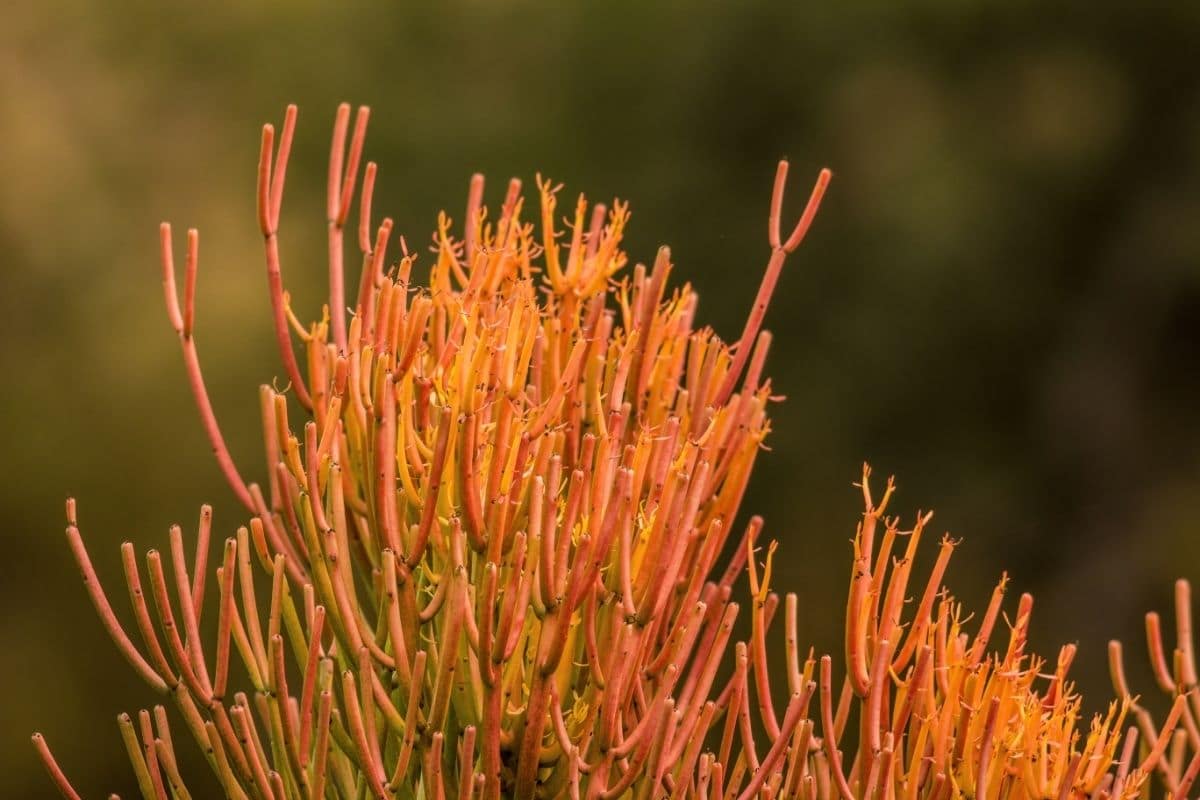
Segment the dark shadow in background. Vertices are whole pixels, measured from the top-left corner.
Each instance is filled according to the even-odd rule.
[[[1094,709],[1108,698],[1103,643],[1119,635],[1140,651],[1142,611],[1167,605],[1174,576],[1200,577],[1200,416],[1200,70],[1200,6],[1143,3],[1125,13],[1071,12],[1041,4],[920,3],[906,10],[787,9],[783,4],[533,5],[451,4],[438,13],[322,6],[176,13],[146,4],[108,5],[52,0],[6,12],[0,39],[0,405],[5,440],[0,467],[0,687],[0,770],[8,797],[51,797],[26,736],[41,727],[86,795],[134,791],[112,717],[150,703],[96,623],[61,537],[63,495],[78,494],[84,531],[119,602],[118,541],[162,547],[169,522],[193,521],[200,502],[213,501],[222,536],[243,520],[203,441],[160,299],[155,227],[162,217],[203,231],[197,336],[215,405],[243,470],[260,471],[255,386],[281,373],[273,350],[252,199],[259,126],[298,101],[302,113],[282,225],[286,280],[304,316],[318,313],[323,275],[322,188],[329,122],[340,99],[374,106],[367,154],[381,163],[376,208],[421,245],[442,206],[459,215],[471,171],[489,173],[492,198],[508,176],[544,173],[596,199],[632,200],[631,256],[647,261],[663,241],[701,293],[700,319],[736,336],[766,259],[765,212],[776,158],[792,158],[794,204],[823,164],[836,179],[810,238],[789,265],[768,322],[777,337],[769,368],[786,401],[775,408],[775,430],[746,502],[782,543],[775,586],[800,592],[804,639],[837,655],[860,461],[899,475],[898,510],[937,507],[936,528],[964,538],[948,583],[977,609],[1004,568],[1014,589],[1036,594],[1034,644],[1052,658],[1061,642],[1079,641],[1078,680]]]

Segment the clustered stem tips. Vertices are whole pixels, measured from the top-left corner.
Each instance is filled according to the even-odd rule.
[[[1187,583],[1177,588],[1178,645],[1169,661],[1156,616],[1146,618],[1155,676],[1175,702],[1160,728],[1126,687],[1119,644],[1111,648],[1117,702],[1088,722],[1067,675],[1076,650],[1068,645],[1051,664],[1026,651],[1032,597],[1005,616],[1006,578],[977,622],[946,593],[943,579],[956,542],[944,537],[924,585],[911,574],[932,515],[919,513],[908,529],[888,513],[893,484],[876,500],[865,468],[846,612],[844,665],[800,647],[798,596],[784,596],[784,675],[771,675],[771,629],[781,598],[771,588],[775,543],[760,548],[761,518],[737,523],[751,472],[769,430],[766,311],[786,263],[810,229],[832,175],[822,170],[794,227],[782,224],[788,164],[780,161],[769,205],[767,266],[739,339],[729,344],[695,321],[698,298],[690,285],[674,286],[670,250],[630,269],[621,245],[630,207],[578,201],[559,219],[560,186],[538,176],[533,209],[513,178],[498,209],[487,208],[483,176],[471,177],[463,219],[437,218],[426,285],[412,281],[417,254],[371,211],[378,168],[364,157],[369,110],[342,105],[335,116],[327,184],[328,302],[318,320],[305,326],[295,314],[281,274],[280,211],[298,111],[288,106],[280,133],[263,126],[256,198],[274,332],[288,388],[259,387],[265,466],[249,484],[235,465],[208,397],[195,339],[199,237],[188,231],[181,302],[170,224],[161,225],[160,251],[167,318],[180,340],[187,377],[218,467],[250,518],[224,541],[207,580],[213,509],[203,506],[190,552],[180,526],[170,528],[166,555],[120,546],[133,626],[121,620],[91,563],[72,500],[67,503],[67,540],[101,622],[130,666],[163,700],[117,723],[142,796],[148,800],[193,798],[178,765],[179,725],[198,746],[225,796],[233,800],[741,798],[1134,798],[1156,774],[1176,798],[1186,796],[1200,770],[1199,715]],[[34,746],[63,796],[79,797],[39,733]],[[346,285],[347,225],[361,265],[357,287]],[[201,636],[204,615],[216,614],[215,637]],[[739,604],[734,585],[747,574],[750,596]],[[746,641],[734,636],[738,616],[750,618]]]

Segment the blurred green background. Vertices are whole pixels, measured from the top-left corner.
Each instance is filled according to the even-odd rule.
[[[823,164],[836,175],[812,235],[789,264],[767,323],[777,336],[769,367],[784,401],[747,502],[783,543],[776,586],[800,592],[804,639],[836,654],[858,500],[851,485],[864,458],[900,481],[896,509],[936,508],[935,528],[965,538],[949,573],[952,590],[979,608],[1001,570],[1035,597],[1034,643],[1051,657],[1063,641],[1080,642],[1077,676],[1092,709],[1109,698],[1103,645],[1117,635],[1141,652],[1141,613],[1168,606],[1173,577],[1200,579],[1200,368],[1200,4],[1137,3],[1120,10],[1049,3],[930,1],[910,4],[630,3],[451,3],[421,10],[317,2],[228,4],[203,10],[172,4],[44,0],[0,12],[0,590],[0,797],[51,797],[27,736],[41,728],[86,797],[113,790],[135,797],[113,718],[150,702],[96,622],[61,536],[63,496],[79,496],[82,526],[120,612],[125,612],[116,545],[162,546],[170,522],[193,524],[200,502],[213,502],[218,533],[228,535],[243,518],[216,469],[196,418],[175,340],[163,310],[155,243],[161,218],[203,231],[197,337],[216,409],[243,471],[260,474],[256,386],[281,373],[272,340],[253,194],[260,123],[279,120],[288,101],[302,108],[283,220],[284,274],[303,317],[318,313],[324,278],[323,184],[329,124],[341,99],[374,107],[366,153],[381,164],[376,209],[422,246],[441,207],[460,214],[470,172],[487,172],[492,202],[508,175],[547,174],[594,198],[632,200],[631,256],[646,261],[663,242],[701,293],[700,317],[731,339],[739,332],[766,259],[766,210],[776,158],[791,157],[793,210]],[[1151,689],[1140,663],[1132,679]]]

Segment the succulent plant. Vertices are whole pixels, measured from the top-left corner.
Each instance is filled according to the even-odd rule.
[[[1002,651],[988,649],[1001,614],[1005,580],[975,627],[941,585],[954,542],[946,538],[918,602],[906,613],[910,575],[929,515],[902,532],[898,518],[885,516],[894,486],[875,502],[865,468],[846,616],[845,677],[835,682],[832,659],[800,648],[795,594],[784,598],[784,676],[771,676],[768,631],[781,602],[770,586],[775,545],[758,549],[762,519],[735,530],[751,470],[769,430],[765,311],[787,258],[806,236],[831,175],[825,169],[786,239],[781,222],[788,163],[779,164],[769,208],[767,267],[741,336],[731,344],[696,323],[697,295],[689,285],[673,286],[670,251],[629,269],[621,244],[630,209],[578,200],[559,229],[560,186],[538,177],[535,213],[513,179],[495,213],[484,206],[484,177],[472,178],[462,223],[438,216],[427,286],[411,283],[417,253],[393,244],[392,220],[371,221],[376,165],[362,162],[368,110],[341,106],[335,118],[328,181],[329,302],[317,323],[300,324],[283,287],[278,222],[297,109],[288,108],[277,146],[273,126],[264,126],[256,190],[274,329],[289,387],[259,389],[266,466],[261,483],[246,482],[230,455],[208,399],[194,335],[199,234],[188,231],[181,303],[169,224],[160,231],[165,301],[203,424],[222,472],[249,518],[224,544],[213,582],[206,580],[213,512],[204,506],[190,549],[179,525],[169,529],[169,560],[151,549],[142,567],[130,543],[122,545],[124,575],[140,645],[126,632],[91,564],[72,500],[67,503],[67,540],[101,620],[131,667],[178,712],[172,728],[164,703],[117,720],[141,793],[150,800],[191,798],[179,768],[180,729],[197,742],[227,798],[657,798],[1134,797],[1158,767],[1182,794],[1194,775],[1163,749],[1187,704],[1181,699],[1159,735],[1120,683],[1122,697],[1086,728],[1067,674],[1075,649],[1064,647],[1050,676],[1025,647],[1032,600],[1022,596]],[[345,296],[345,238],[356,193],[361,274],[352,301]],[[735,581],[748,574],[750,637],[734,644]],[[1135,768],[1132,733],[1118,755],[1124,720],[1133,707],[1151,743]],[[39,734],[34,744],[63,795],[78,797]],[[1189,648],[1184,654],[1172,691],[1196,683]],[[203,614],[217,614],[215,640],[201,637]]]

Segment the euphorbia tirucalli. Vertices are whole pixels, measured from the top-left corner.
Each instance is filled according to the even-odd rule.
[[[278,220],[297,111],[289,107],[279,138],[265,125],[258,172],[258,210],[275,332],[289,388],[260,387],[266,465],[261,483],[247,483],[230,456],[208,399],[194,338],[199,239],[187,232],[181,303],[171,228],[160,231],[164,294],[199,412],[221,469],[250,518],[225,542],[213,581],[207,581],[212,512],[204,506],[190,556],[181,527],[170,528],[168,559],[152,549],[141,565],[130,543],[122,545],[124,573],[139,645],[120,621],[93,568],[69,500],[67,538],[101,620],[131,666],[178,710],[173,731],[163,704],[118,720],[141,794],[149,800],[192,797],[178,768],[179,725],[198,743],[228,799],[338,798],[814,798],[1135,796],[1162,759],[1166,728],[1135,768],[1131,752],[1114,764],[1128,698],[1085,728],[1065,674],[1074,650],[1066,648],[1049,680],[1024,649],[1031,599],[1022,597],[1005,650],[989,651],[1005,584],[974,630],[940,585],[953,544],[947,539],[910,619],[904,619],[910,573],[927,515],[908,532],[884,514],[892,489],[875,505],[865,473],[846,623],[846,677],[835,682],[832,659],[800,656],[795,595],[785,601],[786,703],[775,705],[766,635],[780,601],[770,588],[773,545],[760,563],[758,517],[733,530],[753,465],[768,431],[765,312],[787,257],[806,237],[831,174],[823,170],[795,226],[781,226],[787,163],[780,162],[770,203],[767,270],[741,336],[731,346],[695,322],[697,296],[690,286],[672,287],[670,252],[630,269],[620,245],[630,211],[579,199],[560,230],[557,185],[539,178],[534,211],[513,179],[495,213],[485,207],[483,176],[472,178],[462,220],[438,217],[428,286],[409,283],[418,254],[392,242],[392,220],[371,221],[376,164],[361,166],[368,111],[342,106],[335,117],[327,197],[329,301],[319,322],[301,325],[283,288]],[[351,299],[345,288],[345,235],[356,196],[360,279]],[[750,639],[732,645],[736,581],[749,574]],[[78,797],[39,734],[34,743],[63,795]],[[217,614],[215,640],[201,640],[203,614]],[[270,577],[269,595],[255,582],[258,570]]]

